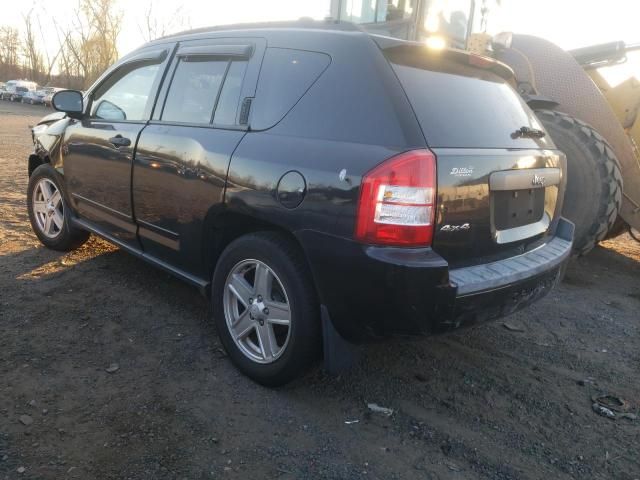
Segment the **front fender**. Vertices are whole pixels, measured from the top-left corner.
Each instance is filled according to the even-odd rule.
[[[50,161],[57,157],[61,140],[67,127],[72,120],[63,114],[62,118],[56,119],[53,114],[42,119],[36,126],[32,127],[32,137],[35,149],[35,154],[43,161]]]

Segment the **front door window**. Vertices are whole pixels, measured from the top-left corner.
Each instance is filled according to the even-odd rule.
[[[117,122],[124,121],[141,121],[146,120],[149,106],[149,99],[160,65],[156,63],[152,64],[146,63],[134,63],[136,64],[125,65],[119,69],[97,89],[93,96],[90,115],[92,118]]]

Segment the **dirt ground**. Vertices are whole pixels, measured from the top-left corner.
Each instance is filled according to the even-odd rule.
[[[318,367],[296,383],[275,391],[259,387],[238,373],[225,356],[210,318],[208,305],[197,291],[96,238],[79,250],[65,255],[42,248],[31,231],[26,211],[27,159],[31,146],[27,126],[46,113],[45,108],[0,102],[0,478],[77,479],[296,479],[317,478],[340,479],[640,479],[640,419],[602,417],[592,410],[593,397],[604,391],[626,400],[637,415],[640,399],[640,245],[627,236],[603,244],[587,258],[571,263],[563,286],[531,308],[500,321],[440,337],[414,340],[395,340],[365,347],[362,361],[353,371],[331,378]],[[368,411],[370,401],[395,410],[391,417]]]

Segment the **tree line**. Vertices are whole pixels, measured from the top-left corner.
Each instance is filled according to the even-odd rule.
[[[117,0],[79,0],[73,18],[64,26],[59,25],[54,18],[41,19],[33,9],[24,15],[22,28],[0,24],[0,81],[26,78],[44,85],[77,89],[86,89],[111,65],[119,58],[118,39],[121,33],[123,13],[117,6]],[[187,23],[180,14],[182,7],[178,7],[167,23],[160,22],[154,15],[152,0],[150,0],[144,17],[144,23],[138,26],[143,37],[148,41],[164,35],[173,27],[183,26]],[[45,34],[42,27],[42,22],[54,23],[55,29],[55,38],[51,38],[51,29]],[[39,48],[44,44],[49,48]],[[57,46],[51,49],[52,44]]]

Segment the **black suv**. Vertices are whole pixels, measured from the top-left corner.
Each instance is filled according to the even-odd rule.
[[[299,375],[336,337],[355,342],[386,335],[434,333],[509,313],[545,294],[561,277],[571,250],[573,225],[560,217],[565,180],[565,160],[510,84],[510,70],[496,61],[453,50],[432,50],[423,45],[367,34],[350,24],[296,23],[205,29],[167,37],[145,45],[110,68],[84,95],[70,90],[56,93],[53,104],[60,111],[34,128],[35,152],[29,159],[28,208],[33,229],[46,246],[64,251],[81,245],[92,232],[196,286],[210,296],[219,335],[233,362],[248,376],[264,384],[279,385]]]

